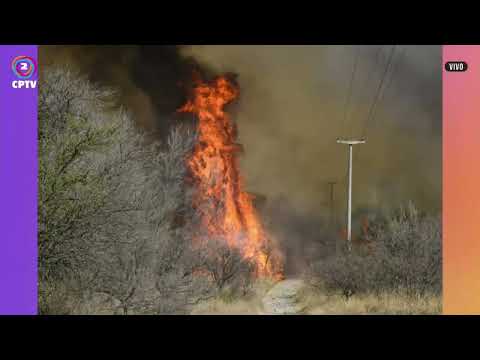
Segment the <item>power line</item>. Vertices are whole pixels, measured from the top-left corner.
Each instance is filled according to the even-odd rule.
[[[390,52],[387,62],[380,81],[372,104],[369,110],[367,118],[362,133],[361,139],[364,140],[370,124],[374,123],[378,110],[379,105],[390,87],[401,62],[401,59],[405,52],[405,47],[399,53],[398,50],[395,62],[393,60],[396,48],[396,45],[393,45]],[[342,183],[346,181],[349,175],[348,171]],[[359,153],[356,152],[357,157],[356,162],[359,163]],[[351,231],[350,219],[347,224]],[[349,181],[349,186],[351,186],[351,181]],[[348,196],[352,196],[350,192]],[[350,207],[348,211],[351,211]],[[370,78],[372,73],[371,73],[369,77]],[[375,64],[374,70],[376,68]],[[350,157],[350,162],[352,161]]]
[[[396,59],[397,60],[392,63],[392,70],[390,71],[390,75],[386,84],[382,95],[382,99],[385,98],[385,95],[388,91],[394,79],[400,63],[403,56],[404,56],[406,49],[402,47],[401,51],[397,51]],[[378,103],[375,109],[374,108],[374,112],[372,115],[372,121],[374,125],[374,120],[376,117],[378,111],[379,105]]]
[[[360,143],[364,143],[364,138],[368,124],[372,115],[378,104],[385,80],[387,76],[388,71],[390,68],[395,48],[395,44],[391,51],[384,71],[381,77],[380,83],[374,96],[372,104],[367,115],[367,120],[364,128],[362,132],[362,136],[360,140],[357,141]],[[349,161],[349,170],[346,174],[342,182],[343,183],[349,179],[348,184],[349,191],[348,194],[348,214],[347,227],[348,239],[351,239],[351,185],[352,187],[351,181],[352,151],[350,144]],[[375,72],[377,68],[380,52],[381,54],[382,46],[376,52],[375,58],[375,62],[373,67],[367,78],[367,82],[369,82]],[[358,153],[357,155],[357,163],[358,161]]]
[[[392,61],[396,45],[393,45],[384,71],[381,80],[377,89],[376,95],[373,102],[371,107],[370,108],[368,115],[361,137],[364,138],[369,125],[370,125],[371,121],[373,121],[373,115],[379,100],[381,96],[383,87],[386,77],[387,73],[391,66]]]
[[[366,83],[369,83],[372,78],[379,63],[380,55],[382,51],[383,47],[384,46],[379,46],[375,52],[374,60],[375,59],[372,69],[368,74],[367,76]],[[348,175],[348,170],[342,180],[340,180],[341,183],[345,183],[347,181]],[[354,135],[353,134],[352,131],[350,134]]]
[[[384,74],[378,88],[380,90],[377,94],[376,100],[370,109],[371,109],[371,116],[367,120],[364,127],[362,134],[362,138],[365,138],[369,123],[369,120],[374,123],[374,120],[376,116],[380,101],[383,99],[385,94],[388,90],[395,76],[396,71],[398,68],[398,64],[400,63],[401,57],[405,50],[405,47],[397,54],[395,63],[392,61],[394,56],[394,51],[396,46],[394,45],[391,50],[388,62],[385,68]],[[384,88],[382,88],[383,83],[387,77],[389,78]],[[357,157],[356,161],[359,162],[359,154],[357,151]],[[391,70],[389,76],[386,75],[391,66]]]
[[[380,102],[389,88],[394,79],[396,70],[398,69],[398,65],[400,62],[401,56],[404,52],[404,48],[396,57],[396,61],[393,63],[393,59],[396,46],[394,45],[391,50],[385,69],[377,90],[377,95],[374,102],[371,107],[369,112],[370,116],[368,117],[363,130],[362,134],[362,138],[364,139],[368,128],[369,122],[373,122],[375,118]],[[356,155],[356,161],[357,163],[361,162],[359,150]],[[391,71],[387,76],[389,70]],[[387,82],[384,81],[388,78]]]
[[[397,55],[396,60],[392,66],[392,71],[390,72],[390,76],[383,92],[383,98],[385,98],[385,95],[388,91],[395,77],[402,59],[405,55],[406,49],[404,46],[401,51],[397,51]],[[372,122],[375,123],[374,118],[375,120],[378,110],[379,107],[378,104],[373,115]]]
[[[375,62],[374,60],[373,66],[369,72],[365,81],[365,84],[368,84],[371,80],[372,79],[374,74],[375,74],[375,71],[378,67],[380,56],[381,52],[382,54],[383,46],[379,46],[375,52],[375,57],[374,55]],[[354,136],[353,132],[350,132],[350,136]],[[357,101],[356,108],[358,108],[359,104]],[[351,128],[353,129],[353,125]],[[354,111],[353,111],[354,113],[356,112]]]
[[[399,52],[397,46],[397,52],[396,59],[393,63],[391,73],[390,71],[390,76],[387,83],[385,87],[384,94],[387,92],[391,85],[401,62],[401,60],[404,56],[406,52],[406,48],[404,46]]]
[[[348,122],[347,123],[348,111],[349,108],[353,90],[353,86],[359,58],[360,49],[361,48],[357,47],[355,57],[353,64],[352,71],[349,82],[344,110],[344,112],[343,121],[341,125],[340,130],[343,130]],[[340,132],[343,133],[343,131]]]
[[[350,106],[351,99],[353,91],[353,86],[358,65],[360,52],[360,48],[359,45],[356,49],[350,80],[348,86],[346,99],[344,109],[343,120],[340,127],[340,133],[344,133],[344,130],[346,130],[346,126],[348,123],[347,118],[349,113],[348,110]],[[332,229],[336,228],[336,217],[334,203],[334,186],[338,182],[332,181],[329,182],[330,188],[330,225]],[[347,174],[348,177],[348,171]]]

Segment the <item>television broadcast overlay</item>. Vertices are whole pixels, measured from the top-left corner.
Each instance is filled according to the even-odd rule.
[[[458,46],[443,46],[443,58],[445,65],[443,79],[443,173],[444,279],[444,314],[480,314],[480,241],[478,236],[480,229],[480,205],[477,201],[480,197],[479,187],[480,177],[476,155],[480,150],[480,142],[477,137],[480,132],[480,103],[477,98],[480,91],[480,45]],[[463,71],[453,71],[446,65],[450,62],[464,62]]]
[[[478,183],[475,164],[478,104],[473,97],[480,91],[480,46],[394,45],[198,45],[182,46],[148,45],[45,45],[37,46],[0,46],[0,168],[2,175],[0,262],[0,315],[413,315],[480,314],[479,242],[476,238]]]
[[[0,314],[37,315],[37,237],[37,190],[38,164],[37,143],[38,75],[37,46],[0,46],[0,167],[1,177],[0,196],[2,200],[0,206],[0,225],[2,232],[0,243]]]

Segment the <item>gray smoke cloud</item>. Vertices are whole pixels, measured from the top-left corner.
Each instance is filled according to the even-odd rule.
[[[44,46],[40,48],[40,64],[68,64],[94,80],[119,90],[120,103],[132,111],[139,126],[152,132],[162,133],[175,121],[181,121],[173,113],[185,101],[192,77],[192,69],[199,69],[207,77],[224,72],[235,72],[241,89],[240,99],[229,108],[239,128],[239,142],[244,145],[245,153],[240,161],[248,190],[266,195],[267,199],[285,199],[294,211],[324,217],[328,214],[328,181],[336,181],[336,206],[339,216],[343,216],[346,188],[347,147],[335,143],[337,137],[359,137],[364,131],[368,113],[391,50],[391,46],[244,46]],[[441,48],[437,46],[396,46],[391,69],[385,81],[386,90],[379,102],[376,114],[366,130],[367,143],[354,148],[354,209],[391,208],[410,200],[426,211],[438,211],[441,207]],[[353,65],[358,53],[358,62],[349,105],[345,106]]]
[[[213,68],[218,72],[233,71],[239,74],[241,97],[234,111],[238,123],[240,140],[247,151],[241,162],[247,182],[252,189],[272,198],[284,195],[298,211],[328,215],[328,181],[339,181],[336,188],[337,208],[343,212],[346,198],[347,147],[336,143],[337,137],[359,137],[364,130],[367,116],[389,57],[392,46],[193,46],[182,49],[184,53]],[[441,49],[437,46],[395,46],[390,70],[385,80],[385,92],[379,102],[376,114],[366,131],[367,144],[354,147],[354,208],[392,208],[412,199],[423,210],[438,211],[441,206]],[[344,121],[348,88],[357,51],[358,61],[346,121]]]
[[[54,65],[67,66],[87,77],[92,81],[110,87],[118,93],[118,105],[124,106],[133,113],[137,125],[155,136],[163,136],[175,120],[172,114],[186,101],[187,91],[191,86],[192,78],[192,73],[198,66],[193,59],[180,55],[178,46],[112,46],[104,45],[102,46],[41,46],[39,52],[40,65],[45,66]],[[209,72],[206,66],[201,72]]]

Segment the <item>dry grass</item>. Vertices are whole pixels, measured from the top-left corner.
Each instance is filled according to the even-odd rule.
[[[400,292],[394,293],[383,293],[378,296],[371,294],[355,295],[347,299],[342,295],[329,292],[322,289],[309,288],[304,298],[306,309],[304,314],[309,315],[431,315],[442,314],[442,301],[440,296],[408,296]],[[256,286],[254,293],[246,297],[233,299],[220,296],[199,305],[194,308],[191,314],[196,315],[261,315],[263,312],[261,300],[274,283],[264,283]]]
[[[207,301],[197,306],[192,310],[191,315],[256,315],[261,314],[261,304],[260,299],[247,299],[237,300],[230,303],[218,298],[211,300]]]
[[[336,294],[328,295],[317,293],[310,295],[309,308],[306,314],[317,315],[325,315],[329,314],[334,315],[432,315],[441,314],[442,310],[442,301],[440,296],[410,296],[400,293],[384,293],[379,295],[367,294],[363,294],[355,295],[347,299],[343,296]]]
[[[251,293],[249,295],[238,298],[239,297],[234,298],[227,292],[223,292],[217,297],[201,303],[194,307],[190,314],[195,315],[255,315],[262,314],[262,305],[261,300],[272,287],[275,283],[269,280],[257,280],[253,286]]]

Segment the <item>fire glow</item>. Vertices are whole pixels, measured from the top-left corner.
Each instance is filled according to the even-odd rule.
[[[242,256],[253,263],[258,277],[282,278],[282,266],[279,254],[275,248],[272,238],[268,236],[253,204],[253,196],[244,190],[244,184],[239,171],[238,156],[241,151],[241,146],[236,143],[237,135],[237,129],[230,117],[224,110],[225,106],[234,101],[239,95],[239,88],[225,76],[220,76],[209,82],[203,82],[199,81],[193,90],[193,97],[178,111],[196,114],[198,121],[198,141],[188,162],[188,166],[196,186],[196,192],[193,205],[200,211],[202,227],[208,237],[222,239],[229,247],[238,249]]]

